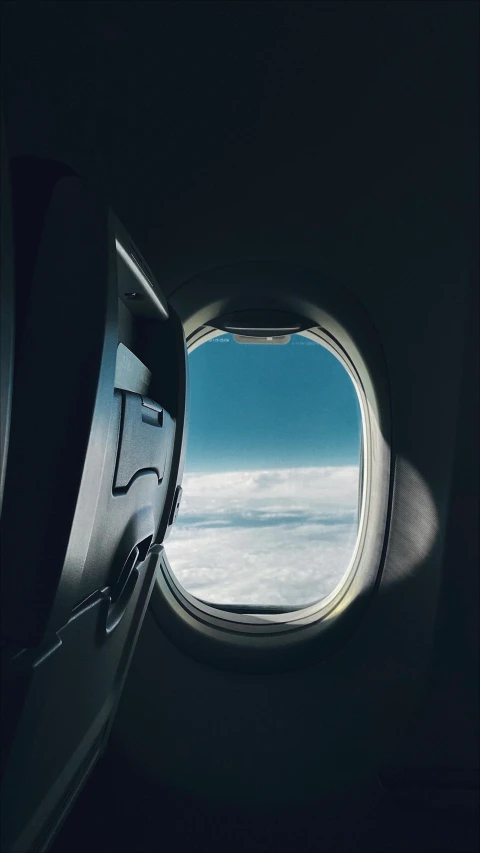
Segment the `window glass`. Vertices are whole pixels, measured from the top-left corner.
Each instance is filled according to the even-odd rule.
[[[182,504],[166,549],[172,572],[187,592],[210,604],[297,607],[319,601],[333,591],[347,570],[355,548],[359,511],[359,478],[362,428],[360,407],[354,384],[340,361],[327,348],[297,333],[284,344],[239,344],[231,334],[221,334],[190,353],[190,420]]]

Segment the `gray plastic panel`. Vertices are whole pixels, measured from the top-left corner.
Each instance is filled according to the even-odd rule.
[[[114,486],[114,492],[127,489],[134,478],[140,471],[152,470],[157,474],[159,484],[164,478],[167,451],[167,441],[173,437],[171,418],[160,406],[156,406],[146,398],[126,391],[122,393],[123,403],[121,434],[119,440]]]

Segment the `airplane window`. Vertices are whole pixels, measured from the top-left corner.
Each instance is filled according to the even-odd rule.
[[[354,554],[358,531],[362,432],[362,416],[355,385],[341,361],[324,346],[299,333],[289,336],[283,343],[242,345],[232,334],[221,334],[190,352],[190,420],[182,505],[166,549],[172,573],[187,592],[206,603],[221,606],[273,606],[291,609],[317,602],[329,595],[344,577]]]

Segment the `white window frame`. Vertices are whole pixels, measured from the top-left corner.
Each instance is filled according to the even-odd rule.
[[[347,593],[360,564],[366,533],[366,521],[368,513],[368,499],[371,476],[371,456],[369,450],[370,423],[367,403],[364,390],[357,372],[336,340],[322,329],[315,328],[297,333],[324,347],[338,359],[352,380],[361,409],[361,434],[362,454],[361,467],[363,471],[359,511],[360,517],[354,551],[342,578],[330,594],[318,602],[307,607],[272,607],[267,605],[251,607],[224,607],[206,603],[191,594],[182,586],[171,567],[166,553],[162,562],[162,572],[171,592],[182,606],[193,616],[210,622],[218,627],[257,633],[294,629],[325,618],[335,609]],[[226,333],[210,327],[202,327],[187,341],[189,353],[208,341]]]
[[[392,496],[392,447],[389,384],[382,347],[375,329],[364,310],[346,289],[304,268],[259,262],[212,270],[203,277],[202,288],[194,278],[177,291],[173,306],[183,320],[189,352],[222,332],[218,319],[235,311],[250,311],[255,308],[288,312],[301,320],[304,331],[297,332],[324,346],[338,357],[354,382],[362,415],[363,462],[360,516],[356,545],[350,564],[341,581],[328,597],[306,608],[264,607],[261,613],[247,607],[227,608],[217,607],[200,601],[183,589],[171,570],[164,549],[151,600],[152,609],[159,628],[184,652],[210,665],[229,670],[256,672],[269,672],[300,668],[333,653],[353,635],[372,600],[379,585],[387,548]],[[269,277],[275,281],[275,291],[269,289]]]

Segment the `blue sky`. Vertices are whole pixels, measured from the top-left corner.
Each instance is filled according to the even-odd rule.
[[[186,465],[186,472],[226,471],[300,467],[320,465],[358,465],[360,426],[360,414],[357,396],[352,381],[339,361],[324,347],[295,334],[287,345],[241,345],[235,342],[232,335],[223,335],[199,347],[190,354],[190,421]]]
[[[190,356],[190,419],[183,499],[176,524],[165,548],[176,579],[192,594],[210,603],[301,606],[328,596],[343,576],[354,552],[358,523],[358,487],[361,413],[353,383],[340,362],[322,346],[295,335],[287,345],[241,345],[229,335],[223,335],[195,349]]]

